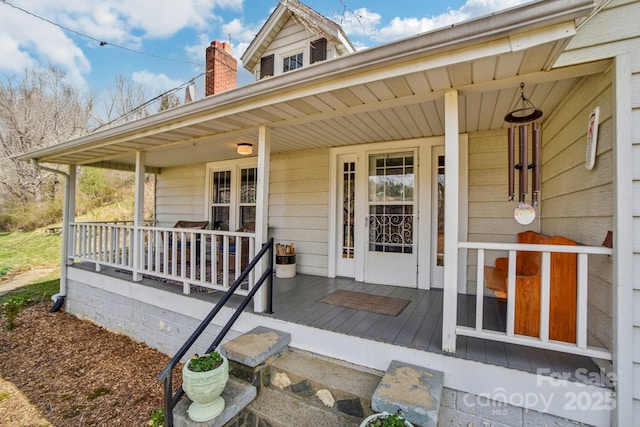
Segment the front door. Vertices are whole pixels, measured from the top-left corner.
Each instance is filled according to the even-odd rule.
[[[367,193],[364,252],[365,256],[365,271],[364,278],[366,282],[411,287],[417,287],[417,248],[416,244],[417,228],[417,166],[415,150],[369,154],[367,158]]]

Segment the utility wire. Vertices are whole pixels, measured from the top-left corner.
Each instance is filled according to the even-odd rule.
[[[165,96],[177,91],[187,86],[206,74],[206,72],[203,72],[184,83],[172,89],[170,89],[148,100],[136,107],[118,117],[98,126],[91,131],[92,133],[104,127],[110,126],[110,125],[131,115],[144,108]]]
[[[36,14],[13,4],[5,0],[0,0],[3,3],[13,8],[64,30],[82,37],[95,41],[101,46],[110,46],[137,54],[151,57],[167,61],[184,63],[197,66],[204,66],[204,64],[183,60],[169,58],[154,54],[136,50],[101,40],[91,36],[72,29]]]

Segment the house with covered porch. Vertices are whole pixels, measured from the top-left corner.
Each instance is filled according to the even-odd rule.
[[[207,51],[207,97],[176,108],[20,156],[40,167],[49,164],[67,165],[61,293],[66,310],[173,354],[245,268],[255,264],[236,293],[247,296],[271,260],[251,261],[269,240],[295,246],[295,278],[275,277],[271,291],[265,285],[255,292],[253,303],[232,328],[231,337],[263,325],[291,333],[292,347],[381,371],[394,359],[442,371],[447,391],[481,397],[521,410],[520,424],[531,414],[601,426],[637,424],[640,417],[640,286],[637,282],[637,187],[640,89],[640,36],[632,17],[640,15],[639,1],[538,1],[438,30],[356,52],[340,27],[297,1],[280,2],[243,56],[243,64],[257,79],[243,88],[213,82],[234,81],[235,65],[226,43],[213,42]],[[86,166],[129,170],[136,175],[136,211],[133,224],[81,223],[73,221],[76,168]],[[338,289],[410,301],[398,315],[388,316],[317,302]],[[144,177],[156,174],[155,224],[146,226],[143,216]],[[534,125],[506,122],[504,117],[522,107],[541,112]],[[210,328],[219,330],[235,310],[227,307]],[[521,271],[525,253],[535,260],[534,271]],[[568,272],[560,276],[557,260],[570,255]],[[569,335],[556,336],[553,329],[569,322]],[[489,285],[500,263],[499,290]],[[572,286],[573,292],[559,296],[557,286]],[[523,241],[524,232],[535,232],[539,240]],[[536,276],[527,291],[522,276]],[[563,237],[573,244],[560,244],[553,237]],[[441,408],[441,419],[452,417]]]

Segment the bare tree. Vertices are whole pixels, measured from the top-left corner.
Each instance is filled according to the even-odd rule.
[[[0,194],[3,201],[12,200],[22,202],[33,201],[37,202],[55,196],[55,182],[51,175],[36,169],[30,165],[15,159],[16,155],[66,141],[86,134],[93,106],[93,96],[78,90],[66,81],[64,72],[53,66],[25,72],[20,82],[10,79],[0,87]]]
[[[180,100],[176,94],[172,92],[172,93],[163,94],[160,99],[160,105],[158,109],[159,112],[173,108],[180,105]]]
[[[131,121],[145,117],[150,114],[146,106],[146,102],[149,97],[149,92],[148,88],[132,79],[121,75],[117,75],[114,80],[114,84],[107,92],[103,102],[102,117],[95,113],[94,118],[100,125],[100,127],[113,125]]]

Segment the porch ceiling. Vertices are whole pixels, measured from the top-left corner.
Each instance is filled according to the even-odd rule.
[[[557,18],[544,26],[529,24],[513,30],[521,16],[513,12],[500,16],[509,29],[489,35],[479,32],[492,23],[481,20],[460,26],[455,40],[443,30],[311,66],[182,106],[141,120],[93,134],[68,143],[23,156],[23,159],[36,158],[41,162],[100,166],[126,169],[134,167],[136,150],[146,151],[145,161],[148,167],[162,168],[236,158],[236,144],[244,142],[257,145],[259,126],[271,127],[271,153],[438,136],[444,133],[444,93],[452,89],[459,90],[459,118],[461,133],[504,128],[504,115],[511,110],[518,100],[521,82],[526,83],[526,96],[547,115],[556,109],[581,76],[604,71],[609,63],[601,62],[553,70],[552,66],[575,30],[573,20],[585,11],[584,2],[574,1],[574,7],[581,10],[561,19]],[[565,2],[539,2],[538,9],[544,4]]]

